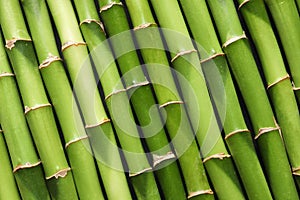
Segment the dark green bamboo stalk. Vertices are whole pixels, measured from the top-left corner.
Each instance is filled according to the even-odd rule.
[[[3,132],[0,127],[0,166],[1,164],[0,173],[0,199],[13,199],[17,200],[20,199],[18,188],[15,181],[11,164],[8,152],[8,150],[6,147],[5,140],[4,142]]]
[[[52,27],[45,2],[40,0],[24,0],[22,3],[30,29],[40,65],[40,69],[47,89],[61,126],[65,141],[65,147],[66,147],[74,178],[79,198],[82,199],[103,199],[103,197],[96,170],[94,159],[90,149],[86,133],[83,124],[80,119],[80,115],[74,100],[73,93],[71,88],[62,63],[58,53],[52,29]],[[83,144],[82,140],[86,140],[87,144]]]
[[[9,64],[2,39],[2,35],[1,33],[0,42],[0,90],[4,95],[0,95],[0,115],[2,126],[5,131],[5,139],[9,152],[16,181],[22,198],[25,199],[32,199],[37,195],[44,199],[50,199],[50,196],[48,192],[41,165],[34,147],[26,121],[23,110],[18,91],[12,71]]]
[[[51,104],[49,104],[38,69],[38,65],[36,61],[34,49],[23,18],[21,9],[18,1],[0,1],[1,5],[1,24],[6,42],[7,51],[14,70],[25,108],[25,114],[38,151],[42,161],[51,196],[54,198],[68,199],[72,198],[77,199],[76,191],[72,175],[64,154],[52,111]]]
[[[161,27],[170,29],[180,34],[182,38],[175,38],[170,35],[164,33],[166,41],[171,53],[173,67],[191,84],[192,90],[187,90],[186,88],[182,88],[183,98],[187,108],[188,113],[191,119],[193,128],[195,131],[198,142],[199,141],[204,164],[212,181],[214,187],[219,198],[230,199],[243,199],[244,197],[241,186],[237,177],[231,158],[227,151],[221,136],[220,132],[211,103],[197,54],[197,51],[195,50],[191,41],[178,4],[175,0],[169,1],[159,1],[151,0],[152,4]],[[196,95],[196,104],[190,100],[192,95]],[[181,80],[179,80],[179,84],[183,85]],[[195,109],[195,106],[198,106],[199,110]],[[194,120],[198,118],[198,122]]]
[[[98,53],[101,54],[100,45],[104,46],[106,37],[104,32],[99,25],[99,18],[95,6],[92,1],[77,1],[75,3],[81,24],[81,29],[91,53],[97,70],[100,77],[105,97],[113,93],[112,97],[115,98],[114,90],[116,90],[115,86],[120,82],[120,79],[117,67],[113,61],[113,57],[112,54],[108,54],[104,57],[112,64],[108,64],[107,69],[105,69],[106,65],[103,59],[99,59]],[[184,192],[178,169],[175,162],[171,164],[171,165],[155,172],[157,175],[164,194],[165,198],[172,198],[183,196],[184,199]],[[162,128],[161,131],[154,136],[146,139],[146,141],[151,152],[157,151],[158,156],[161,158],[164,156],[170,158],[171,148],[167,147],[168,141]],[[148,111],[154,103],[152,99],[147,97],[142,98],[143,103],[141,109]],[[161,165],[166,165],[162,162],[158,164],[152,164],[159,169]],[[108,106],[111,107],[111,97],[106,100]],[[152,129],[146,133],[147,129],[143,131],[144,135],[151,134]],[[122,87],[116,88],[120,91],[124,90],[123,84],[118,84]],[[123,100],[119,99],[124,102],[128,101],[127,96],[123,96]],[[125,114],[123,121],[131,120],[131,118],[127,118]],[[152,116],[153,119],[159,122],[159,114],[156,118]],[[105,46],[106,51],[110,51],[109,47]],[[111,112],[112,114],[112,108],[109,108]],[[149,118],[147,114],[145,119]],[[149,120],[143,120],[149,123]],[[118,110],[118,114],[120,114],[120,110]],[[143,126],[148,124],[140,124]],[[164,159],[165,163],[168,159]],[[124,91],[122,95],[126,94]],[[87,23],[91,21],[93,23]]]
[[[226,105],[224,124],[225,139],[235,162],[247,193],[249,199],[273,199],[270,192],[256,153],[252,140],[250,132],[245,123],[229,70],[227,63],[221,48],[210,17],[206,4],[204,0],[180,0],[181,5],[185,15],[191,31],[199,49],[203,70],[208,82],[219,112],[223,112],[222,108]],[[212,69],[214,64],[216,65],[222,77],[222,82],[224,85],[226,99],[224,103],[221,97],[217,92],[220,83],[216,83]],[[203,19],[200,22],[199,19]]]
[[[98,91],[91,64],[88,57],[88,52],[79,29],[75,15],[75,14],[70,1],[64,0],[48,0],[47,2],[54,20],[62,45],[62,51],[73,85],[74,91],[78,99],[80,108],[81,108],[86,127],[97,162],[107,195],[109,199],[131,199],[131,195],[127,183],[122,164],[111,123],[106,114]]]
[[[215,0],[212,0],[208,2],[214,18],[224,51],[226,53],[229,63],[246,104],[255,133],[255,139],[258,143],[258,144],[270,189],[274,196],[274,198],[283,199],[298,199],[298,196],[283,143],[280,136],[278,123],[277,125],[267,96],[248,42],[241,27],[233,2],[228,0],[220,2]]]
[[[181,99],[176,88],[162,42],[159,31],[152,15],[149,5],[146,1],[140,1],[131,0],[126,1],[134,27],[135,35],[144,60],[146,64],[146,68],[148,72],[156,94],[158,102],[166,112],[167,119],[165,123],[172,140],[175,151],[180,155],[179,159],[188,193],[187,198],[198,198],[213,199],[212,192],[208,183],[202,163],[200,162],[199,155],[196,144],[193,137],[193,133],[188,121]],[[174,191],[169,197],[172,199],[179,197]],[[191,170],[190,165],[197,166],[192,169]],[[186,152],[181,152],[180,149],[186,150]]]
[[[297,10],[296,3],[295,1],[291,0],[277,1],[279,0],[265,0],[265,4],[266,3],[270,11],[280,37],[280,38],[288,63],[294,85],[294,89],[299,104],[300,101],[300,70],[299,66],[300,60],[300,25],[299,14]]]
[[[240,8],[250,33],[259,55],[267,82],[267,88],[270,95],[278,122],[280,126],[291,166],[296,179],[298,179],[298,183],[300,183],[300,155],[299,148],[300,138],[298,133],[300,132],[300,118],[297,104],[289,77],[286,71],[283,59],[269,20],[268,15],[263,0],[254,0],[243,5]],[[240,0],[237,2],[241,5],[244,1]]]
[[[298,7],[298,13],[300,13],[300,0],[295,0],[296,3]]]

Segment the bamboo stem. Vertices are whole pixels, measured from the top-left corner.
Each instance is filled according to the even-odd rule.
[[[37,54],[39,60],[41,73],[47,89],[60,123],[65,140],[65,144],[72,169],[77,190],[80,199],[103,199],[103,197],[96,170],[94,159],[90,149],[87,136],[85,132],[84,126],[80,118],[80,115],[74,100],[73,93],[66,75],[62,61],[59,57],[51,24],[45,1],[37,0],[25,0],[22,3],[30,29]],[[39,4],[39,8],[35,6]]]
[[[71,197],[77,199],[76,191],[72,175],[64,154],[52,111],[51,105],[49,104],[38,69],[34,51],[31,40],[27,31],[25,23],[23,19],[22,12],[18,1],[1,1],[1,22],[2,28],[6,42],[7,51],[14,70],[25,108],[25,114],[38,151],[42,161],[50,193],[53,198],[59,198],[66,199]]]
[[[27,126],[23,111],[22,105],[15,80],[7,58],[2,39],[2,35],[1,33],[0,42],[0,60],[1,64],[0,69],[0,89],[5,95],[0,95],[0,116],[3,129],[5,129],[5,135],[4,135],[11,159],[15,178],[22,198],[25,199],[30,199],[37,195],[44,199],[50,199],[50,197],[46,184],[41,166],[31,138],[30,132]]]
[[[211,103],[197,54],[191,41],[178,4],[175,0],[169,1],[161,1],[151,0],[152,4],[159,23],[161,27],[170,29],[177,32],[177,38],[163,32],[172,57],[171,61],[174,68],[189,82],[192,89],[190,90],[184,86],[182,79],[178,79],[182,89],[183,98],[186,105],[187,111],[191,119],[192,125],[199,143],[203,157],[203,161],[213,185],[219,198],[238,199],[243,199],[244,197],[241,186],[237,177],[231,158],[227,151],[221,136],[220,132]],[[192,102],[192,96],[195,95],[195,102]],[[197,105],[199,109],[195,109]]]
[[[223,129],[224,128],[226,142],[232,155],[237,167],[245,188],[249,199],[272,199],[264,174],[261,167],[252,141],[251,134],[246,125],[243,116],[235,90],[230,72],[223,52],[219,44],[205,1],[201,0],[180,0],[181,5],[194,38],[200,51],[201,63],[204,73],[218,110],[221,115],[225,112]],[[222,77],[221,83],[215,78],[214,66],[215,64]],[[219,92],[220,84],[224,85],[226,99]],[[197,19],[203,19],[200,21]],[[224,105],[226,110],[224,111]]]
[[[4,134],[2,130],[0,128],[0,161],[1,165],[0,174],[0,198],[3,199],[13,199],[17,200],[20,199],[19,192],[12,172],[12,168],[9,157],[4,138],[2,134]]]
[[[97,84],[93,73],[91,64],[88,56],[88,52],[82,37],[71,2],[66,0],[48,0],[47,2],[54,20],[62,46],[62,51],[69,75],[73,84],[73,89],[78,100],[79,106],[82,112],[86,130],[89,137],[94,155],[95,155],[100,172],[108,198],[117,199],[122,198],[127,199],[131,199],[131,196],[126,179],[121,159],[110,120],[107,116],[99,94],[97,88]],[[115,187],[117,184],[118,188]]]
[[[232,1],[225,1],[221,2],[213,0],[208,2],[220,37],[223,44],[223,49],[227,56],[231,68],[247,107],[254,130],[256,135],[255,138],[258,144],[267,179],[270,185],[270,189],[275,198],[290,199],[297,199],[298,195],[295,187],[286,153],[279,133],[279,127],[276,122],[267,96],[248,42],[241,27],[234,5]]]
[[[248,3],[241,7],[240,9],[246,22],[248,28],[259,55],[268,86],[267,88],[271,99],[278,122],[281,128],[281,131],[289,159],[296,179],[300,179],[300,153],[298,147],[300,140],[298,133],[300,130],[300,118],[297,103],[294,95],[293,88],[285,68],[284,64],[276,38],[273,32],[263,0],[256,0]],[[237,2],[242,3],[242,1],[240,0]]]

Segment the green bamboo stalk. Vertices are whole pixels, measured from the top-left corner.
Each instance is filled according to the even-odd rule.
[[[169,65],[162,42],[159,31],[156,24],[147,1],[138,1],[130,0],[126,1],[133,24],[135,28],[135,35],[144,60],[146,64],[146,68],[148,72],[156,94],[158,102],[162,106],[166,112],[167,118],[165,123],[172,140],[176,152],[180,154],[179,162],[183,171],[183,174],[188,193],[188,198],[199,195],[198,198],[213,199],[213,196],[210,187],[208,183],[202,163],[200,162],[199,155],[195,141],[186,139],[188,135],[194,135],[190,126],[185,112],[184,107],[181,103],[182,101],[178,93]],[[172,192],[169,197],[170,199],[179,198],[176,193]],[[179,150],[188,146],[190,147],[184,152],[180,152]],[[191,170],[190,165],[197,166]]]
[[[116,1],[112,2],[103,0],[105,1],[99,1],[100,5],[100,14],[105,25],[106,33],[111,37],[118,35],[112,39],[112,45],[121,71],[126,88],[134,88],[127,90],[129,95],[140,125],[143,127],[147,125],[151,122],[151,124],[161,124],[159,113],[157,108],[152,109],[151,117],[148,113],[149,108],[155,104],[150,88],[149,81],[146,79],[141,67],[138,57],[135,51],[135,47],[129,31],[129,24],[128,24],[124,8],[120,1]],[[155,137],[149,138],[153,134],[152,130],[147,130],[143,129],[146,140],[151,150],[160,148],[163,144],[162,140],[158,143],[160,136],[165,138],[165,134],[162,129],[157,133]],[[141,197],[149,194],[148,188],[138,188]],[[168,148],[163,151],[158,155],[167,155]],[[141,180],[135,180],[136,184],[139,185]],[[111,18],[118,19],[113,21],[109,19]],[[121,55],[123,51],[124,55]]]
[[[121,158],[119,154],[112,126],[107,116],[98,91],[91,64],[88,57],[88,52],[79,29],[74,11],[72,8],[71,2],[66,0],[48,0],[47,2],[55,22],[62,45],[62,51],[73,85],[74,91],[78,99],[78,102],[81,109],[86,127],[97,162],[104,185],[106,193],[109,199],[131,199],[131,195],[127,183],[122,164]]]
[[[300,0],[295,0],[296,3],[298,8],[298,13],[300,13]]]
[[[291,0],[278,1],[276,0],[265,0],[265,4],[266,3],[270,11],[280,37],[280,38],[288,63],[294,85],[294,90],[299,104],[300,101],[300,70],[299,66],[300,60],[300,50],[296,50],[300,48],[300,26],[299,13],[298,13],[295,1]]]
[[[1,1],[1,22],[2,28],[6,42],[7,51],[14,70],[25,108],[25,114],[38,151],[42,161],[50,193],[53,198],[67,199],[72,198],[77,199],[76,191],[72,175],[64,154],[52,111],[51,105],[49,104],[38,69],[34,51],[30,37],[27,31],[20,6],[18,1]]]
[[[55,41],[50,20],[45,1],[37,0],[27,0],[22,2],[33,40],[39,61],[42,76],[60,123],[65,141],[65,145],[72,170],[79,198],[82,199],[103,199],[101,188],[98,178],[93,156],[89,147],[88,141],[83,141],[88,144],[83,144],[82,140],[87,140],[87,136],[83,124],[80,119],[80,115],[76,105],[74,105],[73,93],[66,75],[63,64],[60,60]]]
[[[226,142],[232,155],[237,167],[245,188],[249,199],[272,199],[272,197],[265,178],[252,141],[251,134],[246,125],[243,116],[235,90],[230,72],[223,52],[219,44],[205,1],[201,0],[180,0],[181,5],[189,25],[191,31],[200,51],[200,55],[202,63],[202,68],[206,77],[217,107],[219,112],[222,113],[223,104],[225,103],[226,110],[223,128],[224,128]],[[215,80],[212,69],[214,64],[216,65],[221,75],[224,86],[226,98],[226,102],[222,102],[222,95],[220,99],[219,93],[213,94],[219,90],[214,87],[219,87],[219,83],[214,82]],[[199,19],[203,19],[200,22]]]
[[[205,81],[202,72],[198,57],[191,41],[178,4],[176,1],[159,1],[151,0],[152,4],[161,27],[170,29],[176,31],[182,35],[182,38],[178,38],[176,39],[169,35],[164,33],[166,41],[171,53],[173,66],[191,85],[192,91],[182,88],[183,98],[187,107],[187,111],[191,118],[193,128],[195,131],[198,142],[199,141],[204,164],[211,179],[214,187],[219,198],[230,199],[244,199],[244,195],[232,162],[221,136],[220,132],[210,100]],[[196,103],[200,110],[195,109],[195,103],[190,100],[193,93],[196,97]],[[201,119],[196,122],[193,120],[197,118]],[[179,84],[183,81],[179,80]]]
[[[0,95],[0,115],[2,126],[5,131],[5,138],[11,159],[15,178],[22,198],[25,199],[32,199],[37,195],[44,199],[50,199],[49,191],[48,192],[41,165],[34,147],[29,130],[27,126],[23,111],[23,110],[18,91],[12,71],[9,64],[2,39],[2,35],[1,33],[0,42],[0,60],[1,64],[0,69],[0,90],[4,95]]]
[[[105,47],[104,42],[106,38],[103,28],[101,31],[101,26],[96,8],[92,1],[80,1],[76,0],[75,3],[81,24],[81,29],[91,53],[97,70],[100,77],[105,96],[107,96],[114,93],[115,87],[120,81],[118,70],[116,64],[113,62],[105,69],[106,64],[103,64],[103,59],[98,60],[98,52],[100,55],[99,47],[101,44]],[[157,175],[165,197],[173,199],[176,197],[185,197],[183,187],[178,169],[175,162],[165,167],[154,172],[157,174]],[[158,156],[162,157],[163,156],[170,157],[171,150],[168,146],[168,141],[162,128],[161,131],[154,136],[146,139],[146,141],[151,152],[157,151]],[[139,99],[144,103],[140,109],[148,111],[154,103],[151,97],[143,96],[144,99]],[[114,60],[112,54],[105,55],[105,57],[109,62]],[[125,102],[128,101],[125,91],[123,92],[121,101]],[[111,98],[106,100],[106,101],[112,114],[111,102]],[[158,164],[154,167],[159,168],[168,160],[165,158],[165,161]],[[126,114],[122,119],[123,123],[132,118],[126,118]],[[152,116],[152,118],[159,122],[159,116]],[[120,91],[125,90],[120,83],[121,87],[117,89]],[[146,125],[152,121],[144,120],[147,124],[141,124],[142,126]],[[154,133],[146,133],[147,129],[142,131],[145,135]],[[107,45],[105,51],[110,51]],[[143,117],[145,119],[149,118],[148,115]],[[121,111],[118,108],[118,115]],[[118,94],[120,99],[122,94]],[[162,148],[166,146],[167,148]]]
[[[130,174],[130,178],[134,184],[133,187],[136,188],[137,194],[140,194],[141,185],[134,179],[140,179],[147,180],[143,177],[149,176],[149,180],[154,179],[153,174],[148,172],[144,175],[133,176],[133,174],[139,174],[151,169],[142,145],[136,125],[135,125],[131,109],[125,106],[118,106],[128,102],[127,95],[121,82],[121,78],[120,77],[112,55],[105,54],[105,59],[110,59],[111,63],[109,66],[103,66],[97,61],[102,52],[96,51],[91,54],[97,70],[104,92],[106,104],[110,113],[117,134],[123,151],[125,152],[125,156]],[[101,32],[101,26],[99,27],[100,22],[96,8],[93,1],[74,1],[76,7],[78,11],[79,18],[81,22],[81,29],[90,50],[91,51],[101,44],[105,37],[103,30]],[[117,113],[118,117],[114,116],[113,110],[115,105],[117,108]],[[92,19],[98,23],[86,23],[87,21]],[[120,123],[124,123],[126,127],[119,126]],[[140,197],[143,198],[154,198],[150,196],[148,197]],[[105,51],[109,51],[108,45]],[[143,190],[148,187],[142,186]],[[100,62],[104,62],[101,58]],[[151,195],[153,194],[148,191]]]
[[[232,1],[225,1],[221,2],[213,0],[208,2],[220,37],[223,44],[223,49],[227,56],[230,65],[247,107],[255,133],[255,138],[258,144],[270,189],[273,194],[274,198],[283,199],[298,199],[298,196],[283,143],[280,136],[279,127],[276,122],[264,87],[248,42],[245,37]]]
[[[300,118],[297,103],[294,95],[293,88],[288,75],[286,71],[283,59],[269,20],[268,15],[263,0],[256,0],[245,4],[240,8],[260,58],[268,86],[267,88],[271,98],[276,116],[277,119],[280,126],[288,156],[292,167],[293,173],[298,183],[300,183],[300,154],[298,146],[300,142],[300,138],[298,133],[300,130]],[[238,2],[240,5],[244,1],[240,0]]]
[[[14,200],[20,199],[19,192],[12,171],[13,171],[8,153],[8,149],[6,147],[5,140],[4,142],[3,132],[0,127],[0,166],[1,164],[0,173],[0,199],[16,199]]]

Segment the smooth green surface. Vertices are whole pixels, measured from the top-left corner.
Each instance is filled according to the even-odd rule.
[[[299,133],[300,129],[300,119],[299,112],[292,85],[289,78],[282,80],[287,74],[282,56],[273,31],[271,25],[263,0],[255,0],[243,6],[241,10],[251,35],[261,61],[265,77],[268,85],[276,83],[275,85],[271,86],[268,90],[274,109],[283,137],[290,162],[293,169],[299,168],[300,164],[300,153],[298,148],[300,141]],[[294,172],[300,175],[299,170]],[[298,36],[300,40],[300,31]],[[281,80],[280,83],[276,81]],[[299,49],[300,47],[300,41],[299,43]],[[240,4],[242,1],[239,1]]]
[[[21,39],[15,42],[13,47],[7,50],[12,66],[14,70],[22,98],[24,106],[30,108],[41,105],[47,105],[48,101],[38,69],[38,65],[36,60],[32,43],[27,31],[20,6],[18,1],[1,1],[1,22],[2,28],[6,41],[13,39]],[[68,164],[66,160],[62,146],[56,126],[55,120],[52,111],[52,107],[47,106],[41,108],[32,110],[27,113],[26,117],[44,168],[46,178],[50,179],[53,176],[58,172],[69,168]],[[70,194],[70,197],[76,199],[77,197],[76,191],[71,172],[68,172],[69,179],[61,178],[55,180],[64,186],[58,189],[62,193],[52,193],[51,196],[57,198],[61,197],[66,193]]]
[[[10,160],[6,146],[4,139],[2,130],[0,129],[1,130],[0,134],[0,161],[1,165],[0,174],[0,199],[20,199],[19,192],[12,171],[12,167],[10,161]]]
[[[41,69],[42,76],[53,105],[59,120],[66,144],[79,138],[86,137],[85,129],[81,120],[79,112],[73,98],[73,92],[71,88],[62,62],[60,61],[56,61],[51,63],[48,67]],[[70,145],[67,149],[68,158],[69,158],[77,190],[80,199],[103,199],[102,193],[99,182],[93,156],[89,148],[89,144],[85,145],[79,141]],[[45,1],[37,0],[27,0],[22,2],[23,7],[25,12],[39,61],[41,65],[50,55],[59,57],[51,24]]]
[[[109,8],[100,12],[105,28],[107,35],[111,37],[121,34],[119,39],[112,39],[112,47],[117,59],[125,86],[126,87],[130,87],[147,81],[143,72],[137,55],[135,51],[135,47],[131,37],[128,33],[129,27],[123,5],[114,4]],[[127,91],[128,93],[139,123],[142,127],[148,125],[149,123],[160,124],[160,117],[157,109],[149,115],[149,109],[155,103],[151,91],[150,86],[147,84]],[[144,182],[148,182],[147,187],[140,187],[143,186],[141,177],[131,177],[133,185],[136,191],[138,198],[142,199],[147,198],[156,199],[160,199],[160,198],[154,178],[148,174],[142,174],[138,176],[144,176],[145,178]],[[152,133],[147,133],[144,129],[143,133],[146,138],[146,142],[151,150],[158,147],[153,147],[153,140],[151,141],[147,134],[154,134]],[[99,1],[100,9],[112,2],[103,1]],[[164,135],[163,129],[155,137]],[[123,43],[119,43],[120,41],[121,38]],[[120,1],[115,1],[116,3],[120,3]],[[123,56],[121,52],[125,53]],[[140,179],[139,181],[133,179]],[[150,121],[154,119],[154,122]],[[113,18],[114,20],[109,20]],[[122,33],[127,31],[127,33]]]
[[[274,120],[273,113],[263,84],[261,79],[253,56],[248,41],[245,39],[238,39],[238,40],[224,47],[223,48],[227,56],[230,66],[246,105],[256,136],[261,128],[270,127],[276,127]],[[283,199],[297,199],[298,195],[296,189],[292,176],[286,154],[279,132],[274,130],[266,133],[257,138],[257,140],[263,164],[269,185],[274,198]],[[234,5],[232,1],[222,1],[212,0],[208,2],[222,43],[223,44],[230,39],[236,36],[241,36],[243,33]]]
[[[13,76],[0,78],[0,89],[5,95],[0,95],[0,115],[2,126],[5,131],[5,138],[10,157],[12,164],[12,168],[14,169],[27,163],[36,164],[40,162],[35,151],[34,145],[27,125],[15,80]],[[27,199],[33,198],[36,194],[45,199],[50,199],[50,196],[48,192],[41,166],[40,165],[35,167],[22,169],[15,172],[16,181],[22,198]],[[1,64],[0,69],[0,74],[5,73],[12,73],[5,51],[3,42],[1,37],[0,42],[0,60]]]
[[[79,106],[82,112],[83,118],[85,125],[96,125],[108,119],[98,91],[91,64],[88,57],[87,47],[83,44],[78,46],[72,46],[64,50],[63,53],[64,58],[73,86],[74,91],[77,97]],[[98,166],[105,189],[108,198],[117,199],[121,197],[128,199],[130,198],[130,194],[125,175],[123,171],[118,171],[123,169],[119,153],[116,148],[116,142],[111,124],[112,123],[104,123],[93,128],[86,128]],[[57,28],[62,45],[69,41],[78,42],[83,42],[83,40],[71,2],[66,0],[48,0],[47,2],[52,16],[53,16],[55,25]],[[110,147],[109,144],[113,144]]]
[[[173,60],[172,65],[190,84],[191,89],[182,88],[183,97],[192,123],[193,129],[195,130],[197,139],[200,145],[202,155],[204,159],[216,154],[223,154],[228,155],[225,145],[222,139],[210,100],[206,85],[201,68],[198,57],[196,52],[192,52],[184,55],[180,55],[177,59]],[[192,42],[189,38],[189,34],[187,29],[178,4],[176,0],[166,1],[151,0],[152,4],[161,27],[170,29],[179,33],[182,36],[176,39],[165,33],[166,41],[171,53],[173,59],[177,53],[192,50],[194,49]],[[209,159],[204,164],[213,184],[219,198],[230,199],[242,199],[244,198],[240,184],[232,162],[231,158],[225,158],[220,162],[216,159]],[[195,94],[196,102],[192,103],[192,96]],[[225,186],[230,189],[223,190],[221,189]],[[199,110],[195,109],[195,106],[198,106]],[[183,84],[180,79],[181,88]],[[227,175],[223,173],[227,171]],[[194,119],[200,119],[197,121]]]
[[[144,60],[146,64],[146,68],[149,74],[155,92],[157,97],[158,103],[162,105],[168,102],[177,101],[181,100],[177,91],[169,65],[167,58],[165,54],[161,38],[152,15],[149,5],[146,1],[137,1],[131,0],[126,2],[135,28],[146,24],[150,25],[148,27],[135,31],[139,47],[141,51]],[[192,135],[193,134],[188,121],[183,105],[174,103],[164,107],[166,117],[165,122],[168,132],[171,138],[176,152],[180,154],[179,162],[185,179],[186,179],[189,194],[198,190],[198,186],[201,185],[203,191],[210,189],[205,174],[202,164],[197,164],[199,152],[196,149],[195,143],[192,143],[192,147],[185,153],[181,155],[184,152],[178,152],[179,149],[188,145],[192,142],[193,138],[191,140],[185,139],[188,134]],[[199,182],[197,183],[189,180],[196,180],[188,175],[190,172],[190,164],[194,162],[197,167],[196,171],[202,171],[201,176],[196,176]],[[180,198],[180,195],[184,195],[184,192],[178,190],[170,190],[168,195],[165,197],[171,199]],[[214,197],[211,195],[207,195],[207,199]],[[151,46],[152,44],[153,48],[147,48],[147,46]],[[205,198],[204,193],[201,198]],[[192,151],[193,147],[196,151]],[[177,188],[176,184],[172,184]],[[183,133],[185,134],[179,134],[179,132]]]
[[[295,87],[300,88],[300,70],[299,66],[300,60],[300,50],[299,52],[300,44],[300,23],[299,12],[297,11],[296,2],[292,0],[265,0],[264,2],[266,3],[270,11],[281,41],[289,67],[291,74]],[[297,98],[299,104],[300,101],[300,89],[295,91]]]
[[[241,132],[227,138],[226,142],[235,162],[236,166],[238,170],[249,199],[272,199],[269,189],[257,156],[255,148],[252,141],[251,134],[247,129],[235,90],[227,62],[225,56],[222,56],[222,50],[220,46],[206,4],[204,0],[180,0],[181,5],[185,15],[194,39],[197,43],[200,52],[200,56],[202,61],[209,58],[214,55],[220,54],[220,55],[208,61],[202,63],[202,67],[211,92],[219,112],[222,117],[224,111],[225,117],[223,127],[226,136],[235,131],[239,131]],[[215,66],[223,79],[221,81],[215,79],[214,68]],[[219,92],[219,88],[221,88],[220,84],[222,84],[225,90],[225,94]],[[200,22],[199,19],[203,19]]]

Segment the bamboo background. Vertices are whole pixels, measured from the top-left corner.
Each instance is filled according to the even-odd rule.
[[[299,200],[300,182],[300,118],[299,114],[300,92],[300,0],[103,0],[0,0],[0,125],[0,199],[152,199],[284,199]]]

